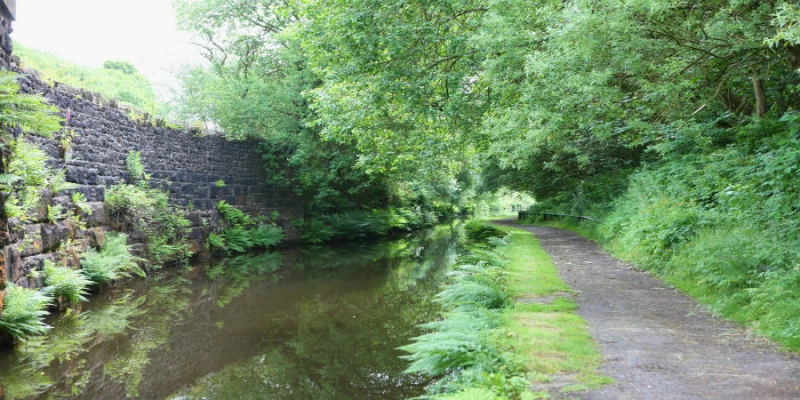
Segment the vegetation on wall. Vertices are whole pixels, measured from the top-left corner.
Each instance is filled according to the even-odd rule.
[[[283,239],[283,230],[273,223],[266,223],[263,218],[255,219],[249,215],[224,201],[217,202],[217,208],[224,222],[224,227],[220,233],[211,233],[208,239],[208,245],[213,250],[221,250],[231,253],[243,253],[254,248],[260,248],[264,249],[275,246]]]
[[[48,176],[44,161],[46,156],[35,145],[24,141],[24,134],[34,134],[48,137],[61,128],[61,118],[56,115],[57,109],[47,103],[43,96],[20,94],[16,74],[0,70],[0,124],[0,180],[0,201],[2,218],[15,217],[24,219],[37,203],[40,188],[46,185]]]
[[[116,230],[127,232],[136,232],[145,235],[141,254],[150,262],[152,267],[157,268],[165,264],[187,261],[191,254],[185,240],[191,223],[185,216],[183,210],[169,203],[169,196],[167,192],[157,187],[150,187],[150,175],[146,173],[139,152],[132,151],[127,155],[126,164],[130,183],[111,186],[105,193],[106,210]]]

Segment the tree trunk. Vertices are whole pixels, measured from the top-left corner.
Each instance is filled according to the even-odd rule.
[[[766,113],[766,102],[764,88],[761,79],[756,76],[752,77],[753,86],[755,94],[756,102],[756,112],[759,117],[763,117]]]

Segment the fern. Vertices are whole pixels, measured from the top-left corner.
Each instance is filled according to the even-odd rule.
[[[222,232],[226,245],[226,250],[238,252],[244,252],[253,247],[254,243],[252,242],[250,233],[241,226],[234,226]]]
[[[467,311],[479,308],[492,309],[498,309],[504,307],[507,300],[507,296],[501,289],[482,283],[466,281],[462,281],[457,283],[449,285],[436,296],[436,301],[440,302],[446,309],[453,310],[462,310]]]
[[[87,300],[86,296],[88,288],[92,283],[84,274],[82,271],[69,268],[65,266],[55,266],[52,261],[46,260],[44,266],[45,277],[44,282],[46,286],[45,290],[50,293],[55,297],[63,297],[70,302],[75,303]]]
[[[262,225],[257,228],[250,231],[250,238],[253,244],[256,246],[267,248],[271,247],[279,243],[283,238],[283,230],[279,227],[275,225]]]
[[[242,211],[236,208],[223,200],[222,200],[217,203],[217,208],[220,213],[225,221],[230,224],[233,225],[247,226],[252,224],[252,218],[246,214]]]
[[[34,290],[21,287],[8,283],[6,287],[6,295],[3,313],[0,317],[0,329],[8,334],[16,340],[23,339],[28,336],[43,334],[51,328],[44,322],[44,318],[47,314],[46,308],[52,304],[52,298],[42,291]]]
[[[141,259],[132,255],[127,244],[127,235],[123,234],[109,234],[101,250],[89,249],[83,256],[81,267],[87,278],[96,284],[103,284],[109,281],[133,274],[144,277],[145,273],[137,264]]]

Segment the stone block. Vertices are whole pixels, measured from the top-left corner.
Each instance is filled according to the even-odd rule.
[[[43,271],[44,261],[49,260],[55,262],[57,258],[56,253],[49,253],[47,254],[41,254],[24,258],[22,260],[22,268],[23,276],[35,271]]]
[[[59,246],[71,237],[74,237],[74,233],[71,221],[66,220],[56,224],[41,224],[40,226],[42,251],[45,252],[53,251],[59,248]]]
[[[53,194],[50,190],[46,188],[42,188],[40,191],[40,198],[37,210],[36,221],[44,221],[47,219],[48,211],[48,206],[53,206]]]
[[[105,205],[104,202],[90,202],[86,204],[90,210],[90,212],[84,212],[82,209],[79,214],[81,220],[86,222],[87,226],[91,227],[95,227],[105,225],[106,221]]]
[[[41,224],[23,225],[23,238],[19,245],[18,249],[23,257],[26,257],[42,253],[43,247],[41,232]]]

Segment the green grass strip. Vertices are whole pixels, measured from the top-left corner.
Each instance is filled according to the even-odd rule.
[[[556,386],[562,391],[583,390],[611,383],[612,379],[597,372],[602,362],[602,356],[588,331],[587,323],[575,312],[577,307],[571,296],[573,292],[558,276],[557,270],[549,256],[543,250],[534,235],[522,229],[497,225],[500,230],[512,233],[507,239],[506,255],[511,259],[505,288],[514,300],[513,306],[506,309],[503,313],[508,332],[507,346],[522,358],[533,387],[549,382],[558,382]],[[534,392],[534,398],[546,398],[550,395],[545,391]]]

